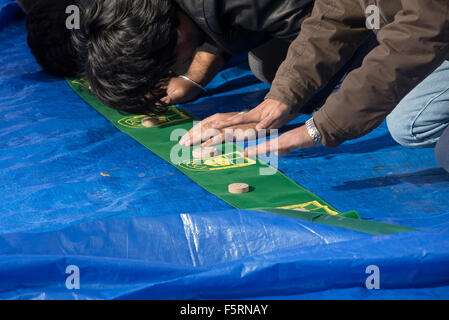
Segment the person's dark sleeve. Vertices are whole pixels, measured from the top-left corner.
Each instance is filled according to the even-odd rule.
[[[231,55],[218,45],[212,40],[208,38],[201,46],[197,48],[197,52],[205,52],[216,55],[216,56],[221,58],[222,59],[224,63],[226,63],[230,60],[231,56]]]
[[[314,114],[314,120],[322,136],[322,144],[328,147],[334,147],[346,140],[357,138],[368,133],[382,123],[386,117],[406,95],[449,57],[449,2],[445,0],[401,0],[403,9],[396,14],[393,22],[383,27],[378,33],[377,37],[380,45],[367,55],[361,67],[348,75],[339,91],[330,97],[322,108]]]

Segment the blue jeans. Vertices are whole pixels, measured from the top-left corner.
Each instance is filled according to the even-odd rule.
[[[392,137],[401,145],[412,148],[427,148],[435,146],[445,130],[449,125],[449,61],[446,61],[405,97],[387,118],[387,124]]]

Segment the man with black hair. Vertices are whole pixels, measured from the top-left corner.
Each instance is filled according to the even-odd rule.
[[[311,12],[313,0],[287,0],[283,1],[261,0],[228,0],[224,1],[208,0],[143,0],[139,1],[125,0],[103,0],[93,1],[82,0],[81,5],[82,12],[81,29],[75,36],[77,48],[84,61],[85,71],[93,91],[101,101],[110,107],[123,110],[144,113],[159,111],[161,105],[184,102],[197,96],[205,85],[213,78],[223,65],[230,54],[246,53],[250,52],[251,66],[262,80],[271,81],[277,68],[285,57],[289,43],[297,37],[302,22]],[[194,55],[193,61],[186,73],[180,67]],[[258,59],[258,48],[263,47],[266,59]],[[162,103],[155,103],[154,97]],[[199,45],[201,49],[194,54]],[[179,89],[188,86],[187,90]],[[180,73],[181,77],[173,76]]]
[[[51,75],[61,77],[68,77],[80,75],[81,69],[78,59],[78,55],[74,47],[71,37],[71,30],[67,29],[66,24],[67,17],[66,8],[71,5],[76,5],[76,0],[18,0],[18,2],[26,14],[26,24],[28,35],[27,41],[30,48],[37,61],[42,67],[44,71]]]

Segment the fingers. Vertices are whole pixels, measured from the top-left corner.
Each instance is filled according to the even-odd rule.
[[[221,133],[221,134],[215,136],[207,140],[207,141],[202,144],[202,147],[213,146],[222,144],[225,139],[224,134],[225,133]]]
[[[196,136],[196,140],[198,140],[198,136],[201,135],[201,128],[198,127],[201,126],[201,123],[200,123],[196,125],[191,129],[180,139],[179,144],[185,146],[190,146],[195,145],[194,140]]]
[[[249,125],[237,128],[230,128],[219,130],[211,127],[207,124],[198,124],[193,128],[183,137],[181,139],[179,143],[186,146],[195,145],[205,141],[202,145],[203,147],[207,146],[211,146],[221,144],[225,142],[245,141],[257,138],[257,132],[254,128],[254,124],[249,124]]]
[[[154,100],[154,96],[150,93],[148,93],[144,95],[145,99],[150,100]]]
[[[171,87],[169,86],[167,90],[167,95],[169,102],[169,104],[173,104],[182,103],[183,101],[182,102],[183,95],[186,95],[182,91],[175,87]],[[162,98],[161,101],[163,101]]]
[[[269,124],[265,129],[267,130],[274,129],[278,129],[284,126],[289,120],[284,120],[283,118],[281,119],[276,119]]]
[[[301,126],[301,127],[291,130],[277,138],[253,147],[248,148],[244,151],[246,156],[253,156],[262,155],[270,153],[274,153],[277,155],[282,155],[290,153],[294,150],[299,148],[303,149],[313,147],[315,144],[311,137],[309,135],[305,126]]]
[[[265,155],[269,153],[273,153],[277,154],[277,142],[273,141],[278,139],[276,139],[268,141],[267,141],[258,145],[246,148],[244,152],[244,156],[247,157],[254,157],[258,155]]]
[[[160,101],[165,104],[168,105],[172,104],[172,101],[170,97],[168,96],[166,96],[162,98],[161,97]]]
[[[295,146],[289,144],[285,144],[283,140],[279,138],[262,143],[258,145],[246,148],[244,154],[245,157],[254,157],[260,155],[265,155],[271,153],[278,155],[282,155],[287,154],[295,150]]]
[[[226,135],[227,141],[245,141],[255,139],[257,138],[257,132],[254,128],[254,125],[250,124],[249,123],[249,127],[237,128],[236,128],[229,130],[229,134]]]
[[[221,130],[221,134],[213,137],[202,144],[204,147],[208,146],[212,146],[224,143],[225,142],[230,142],[245,141],[257,138],[257,132],[254,128],[254,124],[252,124],[248,127],[234,128],[228,128],[224,130]]]
[[[296,116],[290,113],[291,110],[288,107],[278,102],[273,103],[271,100],[266,100],[260,104],[260,105],[248,112],[243,114],[239,114],[227,120],[217,122],[213,124],[214,128],[221,129],[233,126],[239,126],[251,123],[257,123],[256,130],[263,130],[276,129],[281,127]]]
[[[278,129],[280,128],[290,121],[294,119],[297,115],[293,113],[288,112],[282,112],[276,109],[277,110],[273,110],[258,123],[256,127],[257,130],[263,130]]]
[[[193,138],[198,131],[199,130],[201,130],[197,128],[201,125],[201,122],[191,128],[184,136],[180,139],[179,144],[185,146],[191,146],[193,143]]]
[[[269,117],[262,119],[256,126],[256,130],[262,130],[266,129],[268,130],[272,128],[273,128],[274,121],[275,123],[277,119],[273,117]]]
[[[178,88],[173,86],[169,86],[166,91],[168,96],[172,96],[175,95],[175,94],[178,89]]]
[[[180,139],[179,144],[181,145],[188,146],[197,145],[204,141],[209,140],[217,136],[221,136],[221,131],[210,127],[205,123],[201,122],[196,125],[186,134]]]
[[[250,112],[242,114],[238,114],[232,117],[227,120],[215,121],[217,122],[213,123],[213,127],[217,129],[223,129],[228,127],[241,125],[245,124],[256,123],[260,121],[259,116],[257,112],[254,112],[250,111]]]
[[[235,115],[235,111],[230,113],[223,114],[219,113],[215,114],[205,119],[199,123],[194,126],[189,132],[182,137],[179,143],[182,145],[189,146],[193,144],[198,143],[197,144],[203,141],[208,140],[222,133],[221,131],[211,128],[211,123],[217,120],[221,119],[225,119]],[[207,129],[212,129],[216,131],[214,132],[210,131],[206,133]],[[209,139],[201,140],[208,135],[209,134]],[[212,136],[210,134],[214,133]]]
[[[180,145],[185,146],[190,146],[191,144],[191,130],[188,132],[183,136],[182,137],[179,142]]]

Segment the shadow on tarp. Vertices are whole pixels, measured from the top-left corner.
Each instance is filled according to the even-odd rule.
[[[261,212],[237,210],[207,192],[177,170],[129,137],[115,129],[112,124],[76,96],[64,81],[44,75],[27,48],[24,22],[8,15],[0,32],[0,195],[0,298],[17,299],[34,299],[193,298],[332,298],[449,298],[449,225],[449,182],[445,173],[437,168],[432,150],[406,150],[392,141],[384,124],[366,137],[347,143],[336,149],[299,150],[279,158],[279,168],[289,177],[343,212],[356,210],[363,219],[405,226],[419,231],[379,236]],[[255,82],[246,64],[223,70],[208,87],[213,95],[182,106],[197,117],[256,106],[263,98],[269,86]],[[380,291],[370,291],[365,288],[366,269],[370,264],[380,267]],[[72,264],[80,269],[80,290],[66,289],[67,269]],[[8,1],[0,0],[0,17],[6,17],[5,5],[17,13],[17,8]],[[289,125],[303,123],[309,116],[301,116]]]
[[[432,184],[436,184],[449,181],[449,174],[444,169],[440,168],[433,168],[412,173],[402,174],[391,174],[387,176],[357,181],[346,181],[344,185],[333,187],[337,190],[350,190],[372,188],[378,188],[384,186],[390,186],[399,185],[403,183],[409,183],[419,185]]]

